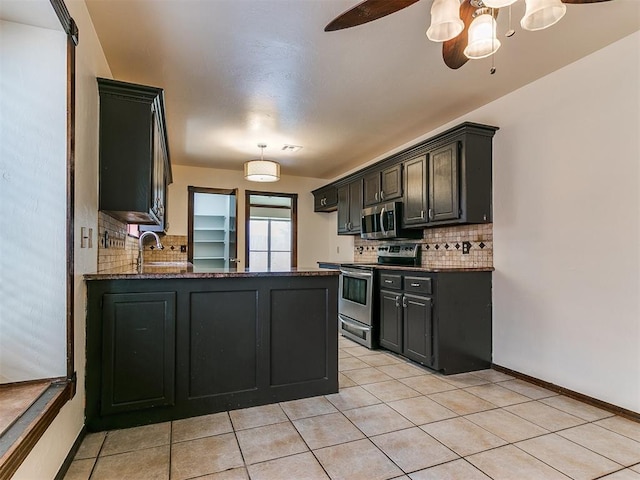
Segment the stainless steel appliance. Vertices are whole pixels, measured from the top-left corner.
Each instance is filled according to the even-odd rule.
[[[374,307],[374,288],[375,268],[380,265],[420,266],[420,244],[394,243],[395,244],[380,245],[377,249],[378,256],[376,264],[341,264],[340,269],[338,309],[339,325],[339,330],[342,335],[355,341],[369,348],[375,348],[377,344],[378,329],[376,313]]]
[[[367,239],[379,239],[403,237],[404,238],[418,238],[422,237],[422,229],[401,229],[402,209],[402,202],[390,202],[387,203],[363,209],[361,215],[361,237]]]

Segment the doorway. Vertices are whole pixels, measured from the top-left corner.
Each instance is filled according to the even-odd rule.
[[[246,191],[245,205],[246,215],[246,255],[247,267],[254,269],[276,271],[274,270],[284,271],[297,266],[297,194]]]
[[[219,189],[188,186],[188,261],[193,264],[195,268],[209,269],[214,268],[236,268],[237,260],[237,235],[236,231],[237,213],[237,189]]]

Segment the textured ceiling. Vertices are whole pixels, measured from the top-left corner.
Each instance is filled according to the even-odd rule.
[[[512,9],[516,35],[505,39],[508,17],[506,10],[499,15],[498,32],[503,44],[496,57],[497,73],[490,76],[491,60],[470,61],[458,71],[448,69],[441,60],[441,46],[426,39],[431,0],[424,0],[378,21],[343,31],[325,33],[322,28],[338,14],[354,5],[358,0],[89,0],[85,1],[115,79],[163,87],[165,92],[170,149],[173,163],[241,170],[243,161],[260,156],[257,144],[266,143],[265,157],[281,162],[283,174],[328,178],[339,175],[445,123],[640,29],[640,1],[623,0],[587,5],[568,5],[565,17],[553,27],[537,33],[520,30],[519,21],[524,11],[524,0],[519,0]],[[282,152],[283,144],[301,145],[303,149],[295,153]]]

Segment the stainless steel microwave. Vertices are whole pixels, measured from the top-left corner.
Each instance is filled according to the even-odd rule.
[[[400,237],[405,238],[420,238],[423,231],[419,229],[409,230],[401,228],[402,214],[402,202],[391,202],[363,209],[361,216],[361,237],[367,239],[384,239]]]

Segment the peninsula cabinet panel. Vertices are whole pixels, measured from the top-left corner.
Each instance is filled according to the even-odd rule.
[[[101,407],[101,414],[109,414],[152,407],[170,405],[174,403],[176,305],[175,293],[153,293],[109,294],[104,295],[102,369],[103,383]]]
[[[270,385],[273,387],[291,385],[325,379],[329,377],[329,367],[334,365],[327,356],[327,326],[332,319],[327,318],[328,289],[301,289],[271,290],[271,321],[270,344],[271,360]]]
[[[258,302],[258,291],[231,291],[229,292],[193,292],[190,298],[190,309],[189,398],[196,398],[249,390],[257,388]]]
[[[89,280],[87,310],[86,424],[88,432],[130,427],[338,392],[337,355],[337,307],[338,275],[249,275],[240,277]]]

